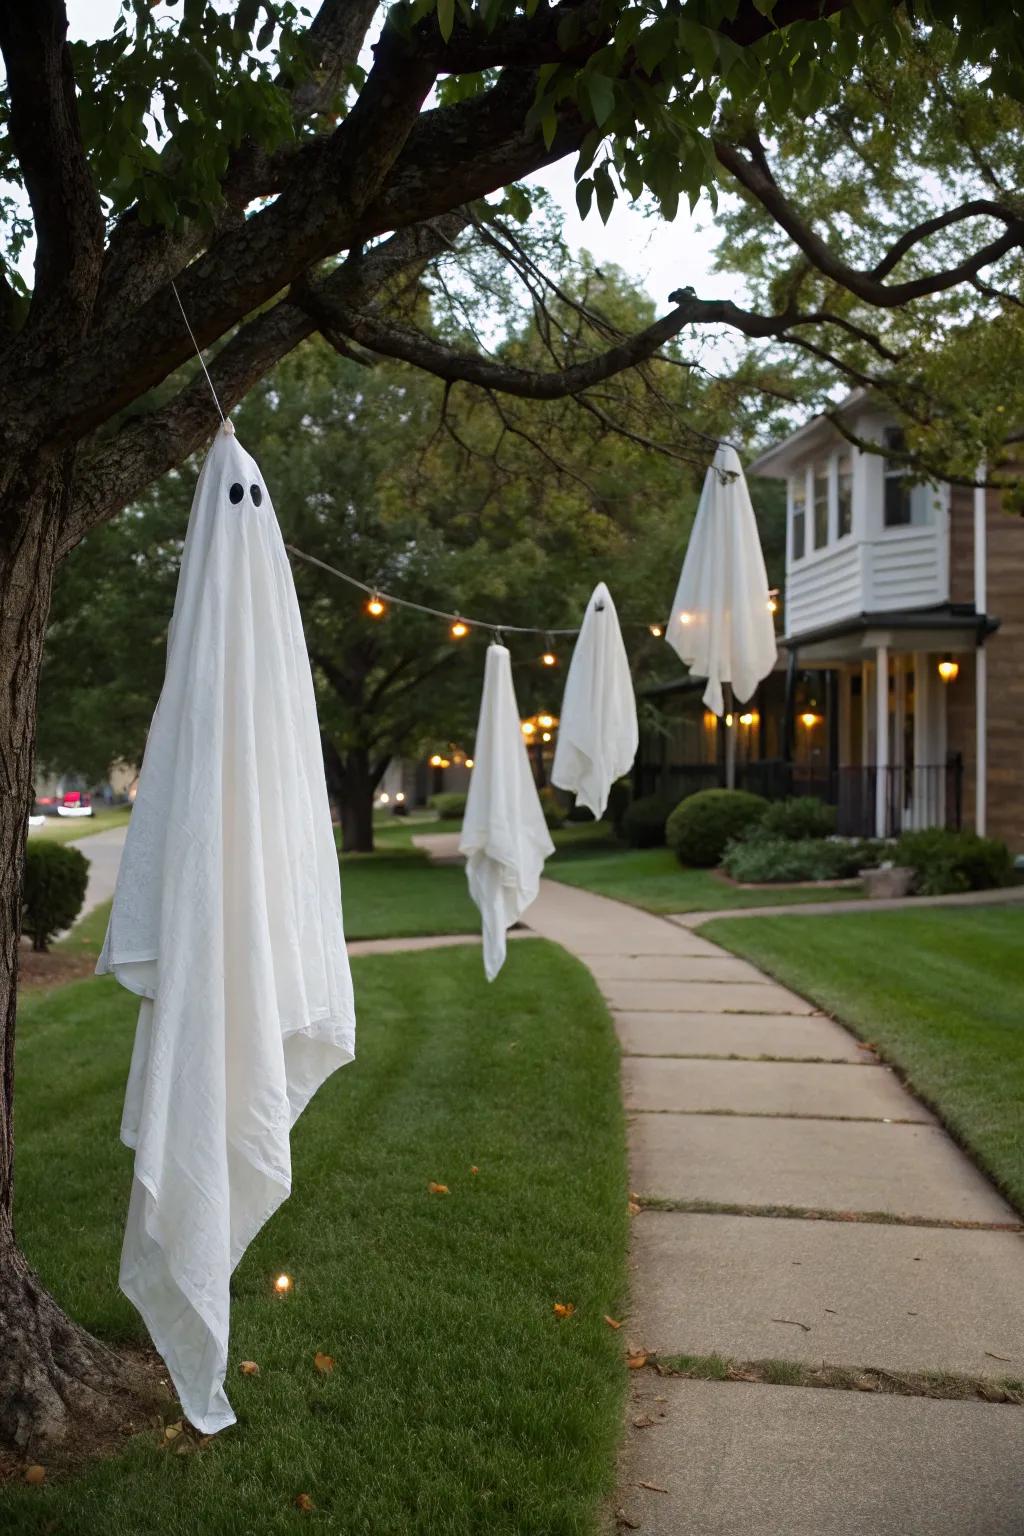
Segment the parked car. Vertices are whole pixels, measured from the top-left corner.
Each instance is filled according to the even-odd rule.
[[[57,800],[57,815],[63,817],[91,817],[94,813],[90,794],[80,791],[68,791]]]

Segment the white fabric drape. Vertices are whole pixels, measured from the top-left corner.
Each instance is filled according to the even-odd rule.
[[[227,1361],[230,1276],[250,1241],[291,1190],[289,1129],[325,1077],[354,1056],[354,1005],[342,923],[339,871],[327,798],[312,681],[290,567],[264,478],[228,429],[219,433],[200,474],[185,542],[161,696],[152,725],[99,966],[142,998],[120,1134],[136,1155],[119,1282],[142,1315],[193,1425],[208,1434],[235,1422],[223,1385]]]
[[[636,704],[627,656],[613,599],[602,581],[591,595],[571,660],[563,697],[556,749],[551,775],[553,785],[576,794],[576,803],[588,807],[596,819],[603,817],[612,783],[631,769],[639,742]]]
[[[706,475],[665,638],[694,674],[708,679],[703,702],[718,716],[724,711],[723,683],[730,683],[737,699],[745,702],[776,663],[777,650],[767,576],[753,508],[738,456],[732,446],[720,445]]]
[[[512,679],[509,650],[494,643],[487,649],[484,684],[474,749],[474,763],[460,841],[460,852],[465,855],[470,894],[481,913],[485,975],[492,982],[506,957],[506,933],[537,896],[544,860],[554,852],[526,752]]]

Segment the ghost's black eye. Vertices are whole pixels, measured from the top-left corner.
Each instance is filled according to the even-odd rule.
[[[236,505],[242,501],[244,494],[244,488],[241,483],[235,481],[230,488],[229,493],[229,499],[232,504]]]
[[[263,498],[261,488],[256,483],[250,487],[252,500],[255,506],[260,507]]]

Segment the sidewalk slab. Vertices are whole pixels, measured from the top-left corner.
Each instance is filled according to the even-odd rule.
[[[825,1017],[788,1015],[645,1012],[619,1011],[613,1018],[625,1054],[660,1056],[684,1056],[693,1055],[757,1057],[766,1056],[869,1062],[875,1059],[844,1029]]]
[[[926,896],[794,903],[687,912],[668,915],[667,921],[688,929],[695,929],[719,918],[743,918],[833,915],[864,915],[890,911],[927,909],[931,907],[1004,905],[1024,901],[1024,885],[930,897]]]
[[[113,897],[127,832],[127,823],[69,843],[86,857],[89,865],[87,891],[78,920]]]
[[[750,963],[721,953],[709,956],[668,954],[663,951],[658,955],[628,955],[607,952],[587,958],[588,967],[600,982],[667,982],[679,986],[695,981],[762,983],[765,977]]]
[[[886,1213],[906,1217],[1012,1223],[1019,1218],[939,1127],[842,1121],[644,1114],[635,1116],[630,1123],[631,1187],[645,1197],[706,1200],[728,1204],[781,1205],[816,1209]]]
[[[743,982],[683,981],[602,981],[598,980],[601,990],[612,1009],[626,1011],[799,1014],[806,1015],[816,1012],[812,1004],[768,980]],[[545,929],[545,937],[552,937]]]
[[[1024,1377],[1024,1236],[1014,1233],[648,1211],[635,1220],[630,1336],[660,1354],[726,1355],[742,1360],[775,1359],[910,1371],[938,1370],[993,1377]]]
[[[400,953],[468,945],[482,945],[482,936],[478,933],[463,934],[430,935],[354,940],[347,941],[347,950],[350,958],[378,954]],[[510,940],[535,939],[536,935],[524,929],[511,929],[506,936]]]
[[[581,958],[610,955],[701,955],[725,958],[721,949],[657,916],[575,887],[544,878],[536,899],[523,915],[523,921],[547,938],[559,943]]]
[[[858,1068],[833,1064],[664,1059],[631,1057],[623,1059],[622,1074],[627,1110],[677,1112],[716,1111],[739,1114],[810,1115],[911,1121],[933,1125],[935,1118],[906,1091],[890,1068],[875,1064]]]
[[[856,1536],[1024,1536],[1024,1413],[1012,1406],[737,1383],[661,1379],[643,1374],[643,1381],[634,1381],[627,1413],[628,1436],[616,1506],[646,1536]],[[632,1427],[651,1418],[652,1427]]]

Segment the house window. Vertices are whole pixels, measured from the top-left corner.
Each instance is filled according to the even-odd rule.
[[[791,481],[792,531],[792,559],[796,561],[802,559],[806,551],[806,486],[805,477],[802,472]]]
[[[840,453],[837,462],[838,537],[842,538],[852,533],[853,519],[853,462],[851,452]]]
[[[828,542],[829,520],[829,472],[827,464],[816,467],[813,480],[814,502],[814,549],[822,549]]]
[[[884,462],[884,524],[886,528],[909,526],[913,520],[912,513],[913,488],[906,475],[903,463],[886,458]],[[906,446],[905,435],[900,428],[886,428],[884,435],[885,447],[895,453],[905,452]]]

